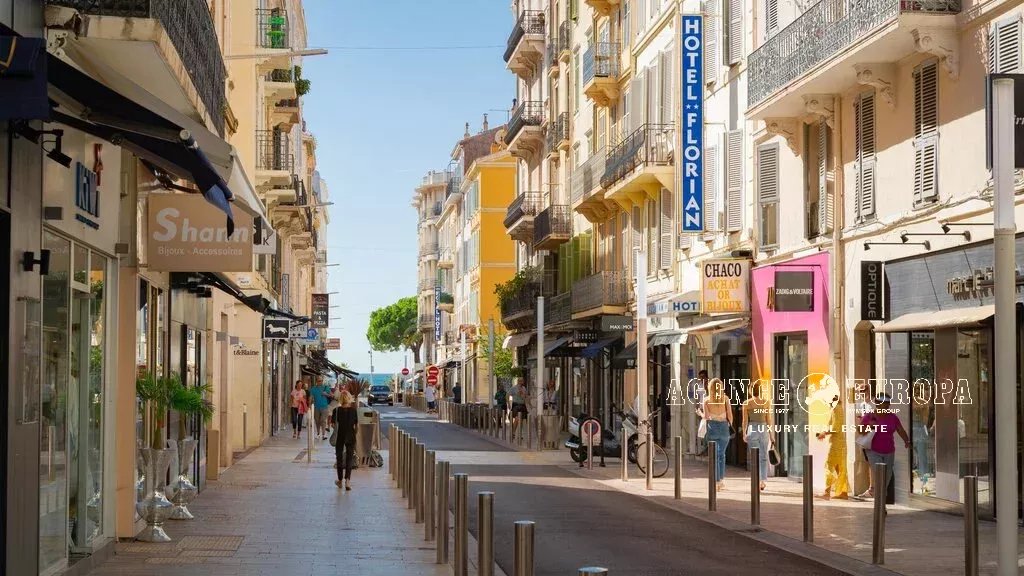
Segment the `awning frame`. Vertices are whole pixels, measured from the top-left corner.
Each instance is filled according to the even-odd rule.
[[[974,326],[978,326],[995,315],[995,306],[993,304],[975,307],[947,309],[943,310],[914,312],[901,315],[875,328],[875,332],[882,333],[907,332],[932,330],[940,328],[947,328]]]

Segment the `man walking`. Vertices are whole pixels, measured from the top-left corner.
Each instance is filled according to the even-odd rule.
[[[311,390],[315,411],[315,415],[318,437],[325,440],[328,436],[327,432],[328,410],[330,402],[330,389],[322,380]]]

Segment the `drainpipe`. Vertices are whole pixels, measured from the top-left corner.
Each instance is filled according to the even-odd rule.
[[[838,101],[835,105],[833,139],[833,169],[834,175],[832,249],[831,282],[833,298],[833,330],[830,342],[833,360],[833,376],[839,385],[841,398],[846,398],[845,376],[847,356],[844,307],[845,297],[845,249],[842,232],[845,225],[845,183],[842,152],[842,98],[837,96]],[[848,458],[847,467],[855,461],[855,451],[848,449],[848,454],[853,454],[854,458]],[[851,419],[852,413],[844,406],[848,423]],[[848,436],[844,434],[844,443]],[[839,487],[840,492],[845,488]],[[846,489],[855,488],[851,486]]]

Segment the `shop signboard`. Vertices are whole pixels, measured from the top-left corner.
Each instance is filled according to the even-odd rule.
[[[690,14],[681,16],[681,131],[681,186],[682,196],[680,221],[683,232],[699,232],[704,230],[703,167],[704,103],[703,42],[703,15]]]
[[[1024,168],[1024,74],[1001,74],[990,74],[986,83],[986,136],[987,168],[992,169],[993,144],[992,139],[993,135],[992,126],[992,81],[1001,78],[1008,78],[1014,81],[1013,113],[1014,119],[1013,127],[1014,145],[1014,167],[1018,169]]]
[[[604,332],[611,332],[632,331],[636,328],[633,316],[605,315],[601,317],[601,330]]]
[[[309,328],[306,324],[296,324],[291,326],[289,334],[289,338],[295,340],[301,340],[306,339]]]
[[[861,320],[876,321],[882,321],[886,320],[883,295],[884,277],[883,263],[879,261],[862,261],[861,266]]]
[[[340,338],[330,338],[326,340],[325,350],[341,350]]]
[[[773,297],[774,310],[778,312],[808,312],[814,310],[814,271],[809,271],[775,270]]]
[[[742,313],[750,311],[750,298],[749,285],[751,261],[747,259],[715,259],[706,261],[701,264],[702,288],[701,292],[702,310],[704,314],[733,313]]]
[[[290,330],[290,320],[286,318],[268,317],[263,317],[263,340],[271,340],[280,339],[285,340],[289,338]]]
[[[648,316],[678,316],[698,314],[701,312],[701,294],[697,291],[690,291],[672,298],[651,303],[648,304]]]
[[[327,328],[329,319],[329,294],[320,293],[316,293],[312,295],[312,313],[311,311],[312,326],[316,328]]]
[[[151,271],[191,271],[246,272],[252,270],[253,248],[253,217],[237,207],[231,207],[235,224],[234,232],[228,236],[224,214],[215,209],[199,194],[154,193],[148,196],[148,222],[146,242],[147,249],[146,264]]]
[[[567,346],[575,348],[584,348],[590,344],[596,343],[599,338],[599,332],[592,330],[575,330],[573,333],[572,339],[569,345]]]

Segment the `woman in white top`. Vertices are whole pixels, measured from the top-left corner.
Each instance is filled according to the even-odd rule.
[[[708,384],[708,392],[703,404],[703,413],[707,422],[706,441],[716,443],[717,460],[716,472],[717,490],[724,490],[725,463],[726,451],[730,440],[733,418],[731,399],[725,392],[722,380],[713,377]]]

